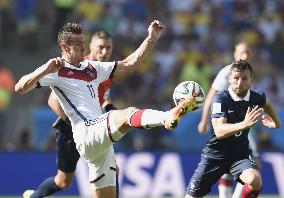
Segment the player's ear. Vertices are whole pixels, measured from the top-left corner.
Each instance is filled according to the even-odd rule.
[[[230,81],[230,77],[231,73],[229,73],[226,78],[227,78],[228,81]]]
[[[63,51],[68,51],[69,50],[69,46],[65,43],[60,43],[59,46],[60,50]]]

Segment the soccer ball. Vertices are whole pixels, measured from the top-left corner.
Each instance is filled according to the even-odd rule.
[[[173,99],[176,106],[178,105],[179,100],[185,98],[190,92],[193,95],[197,104],[197,106],[192,110],[196,110],[202,106],[204,102],[205,96],[204,92],[201,86],[197,82],[193,81],[184,81],[177,85],[177,86],[174,90],[173,95]]]

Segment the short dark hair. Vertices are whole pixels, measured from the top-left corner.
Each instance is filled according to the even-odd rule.
[[[62,43],[66,43],[69,44],[71,35],[74,34],[82,34],[83,30],[81,25],[76,23],[66,23],[66,24],[62,26],[63,27],[59,30],[58,37],[58,44]]]
[[[253,70],[251,66],[248,61],[244,60],[240,60],[238,61],[234,61],[231,66],[230,70],[230,74],[231,73],[233,69],[242,70],[246,70],[247,68],[250,72],[252,76],[253,73]]]
[[[98,30],[100,31],[96,31],[92,36],[92,39],[96,38],[97,39],[112,39],[112,38],[111,34],[106,31],[102,30]]]

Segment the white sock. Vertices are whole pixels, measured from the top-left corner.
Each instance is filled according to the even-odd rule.
[[[243,188],[244,186],[240,183],[238,182],[235,188],[232,198],[241,198],[242,196]]]
[[[170,114],[170,112],[168,111],[166,112],[149,109],[144,109],[146,110],[138,110],[132,113],[129,118],[128,122],[130,126],[137,127],[150,128],[158,126],[164,126],[165,120]]]
[[[219,193],[219,198],[232,198],[232,187],[224,186],[226,185],[220,185],[219,183],[218,187]]]
[[[232,188],[232,176],[229,174],[225,174],[220,178],[218,186],[219,194],[219,198],[232,198],[233,189]]]

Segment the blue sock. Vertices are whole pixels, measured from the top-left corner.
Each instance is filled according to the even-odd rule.
[[[38,187],[36,191],[31,195],[31,198],[40,198],[45,197],[47,196],[55,193],[62,190],[63,189],[61,189],[56,185],[54,181],[54,177],[49,177],[51,178],[48,178],[41,183]]]
[[[116,177],[116,198],[119,198],[119,178],[117,174]]]

